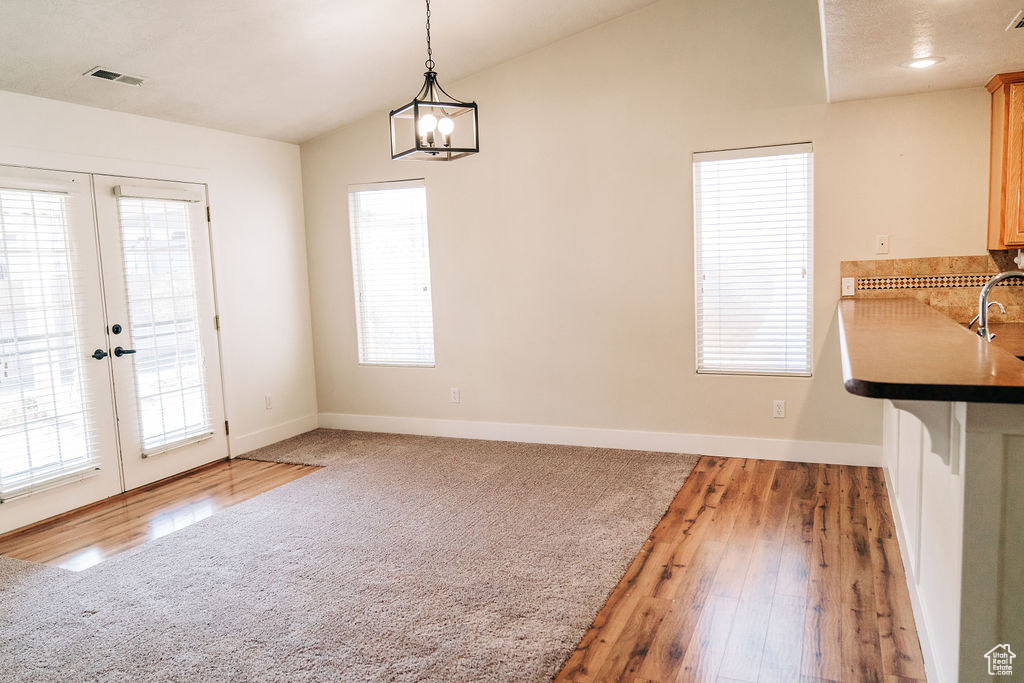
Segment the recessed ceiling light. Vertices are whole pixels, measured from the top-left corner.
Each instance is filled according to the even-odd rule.
[[[922,69],[930,67],[940,62],[944,61],[944,58],[935,56],[930,56],[912,60],[901,64],[901,66],[916,69]]]

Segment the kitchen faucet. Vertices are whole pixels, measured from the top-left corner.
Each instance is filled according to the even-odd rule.
[[[1005,308],[997,302],[989,302],[988,297],[992,289],[1001,281],[1012,278],[1017,278],[1024,279],[1024,271],[1007,271],[998,274],[989,280],[982,288],[979,298],[979,311],[978,316],[967,326],[969,327],[976,320],[978,324],[977,334],[990,342],[996,335],[989,332],[988,323],[988,309],[990,305],[994,304],[998,305],[1001,311],[1005,314]]]

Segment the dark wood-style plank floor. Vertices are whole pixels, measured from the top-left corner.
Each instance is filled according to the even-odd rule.
[[[882,472],[876,468],[703,457],[563,668],[555,681],[913,681],[926,677]]]
[[[113,555],[172,532],[210,516],[218,510],[238,503],[282,485],[319,469],[311,466],[241,460],[224,460],[121,494],[0,536],[0,554],[28,561],[57,566],[78,571],[94,565]]]

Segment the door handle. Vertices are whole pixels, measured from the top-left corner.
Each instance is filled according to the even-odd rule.
[[[131,354],[135,354],[137,350],[131,349],[125,349],[121,346],[117,346],[114,350],[114,354],[116,357],[120,357],[124,355]]]
[[[101,360],[108,356],[108,353],[102,349],[96,349],[92,355],[93,358],[97,360]]]

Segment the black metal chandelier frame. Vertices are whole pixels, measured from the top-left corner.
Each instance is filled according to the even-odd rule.
[[[448,161],[477,153],[479,148],[478,108],[476,102],[466,102],[457,99],[445,91],[438,81],[432,54],[430,31],[430,0],[426,0],[426,27],[427,59],[424,64],[426,68],[423,85],[411,102],[390,112],[391,144],[392,160],[407,159],[430,161]],[[472,125],[472,146],[453,146],[452,135],[455,119],[471,115]],[[400,144],[401,130],[400,121],[411,118],[413,146],[405,146]],[[449,119],[452,128],[446,133],[438,126],[436,113],[443,119]],[[427,115],[433,117],[435,123],[426,130],[421,123]]]

